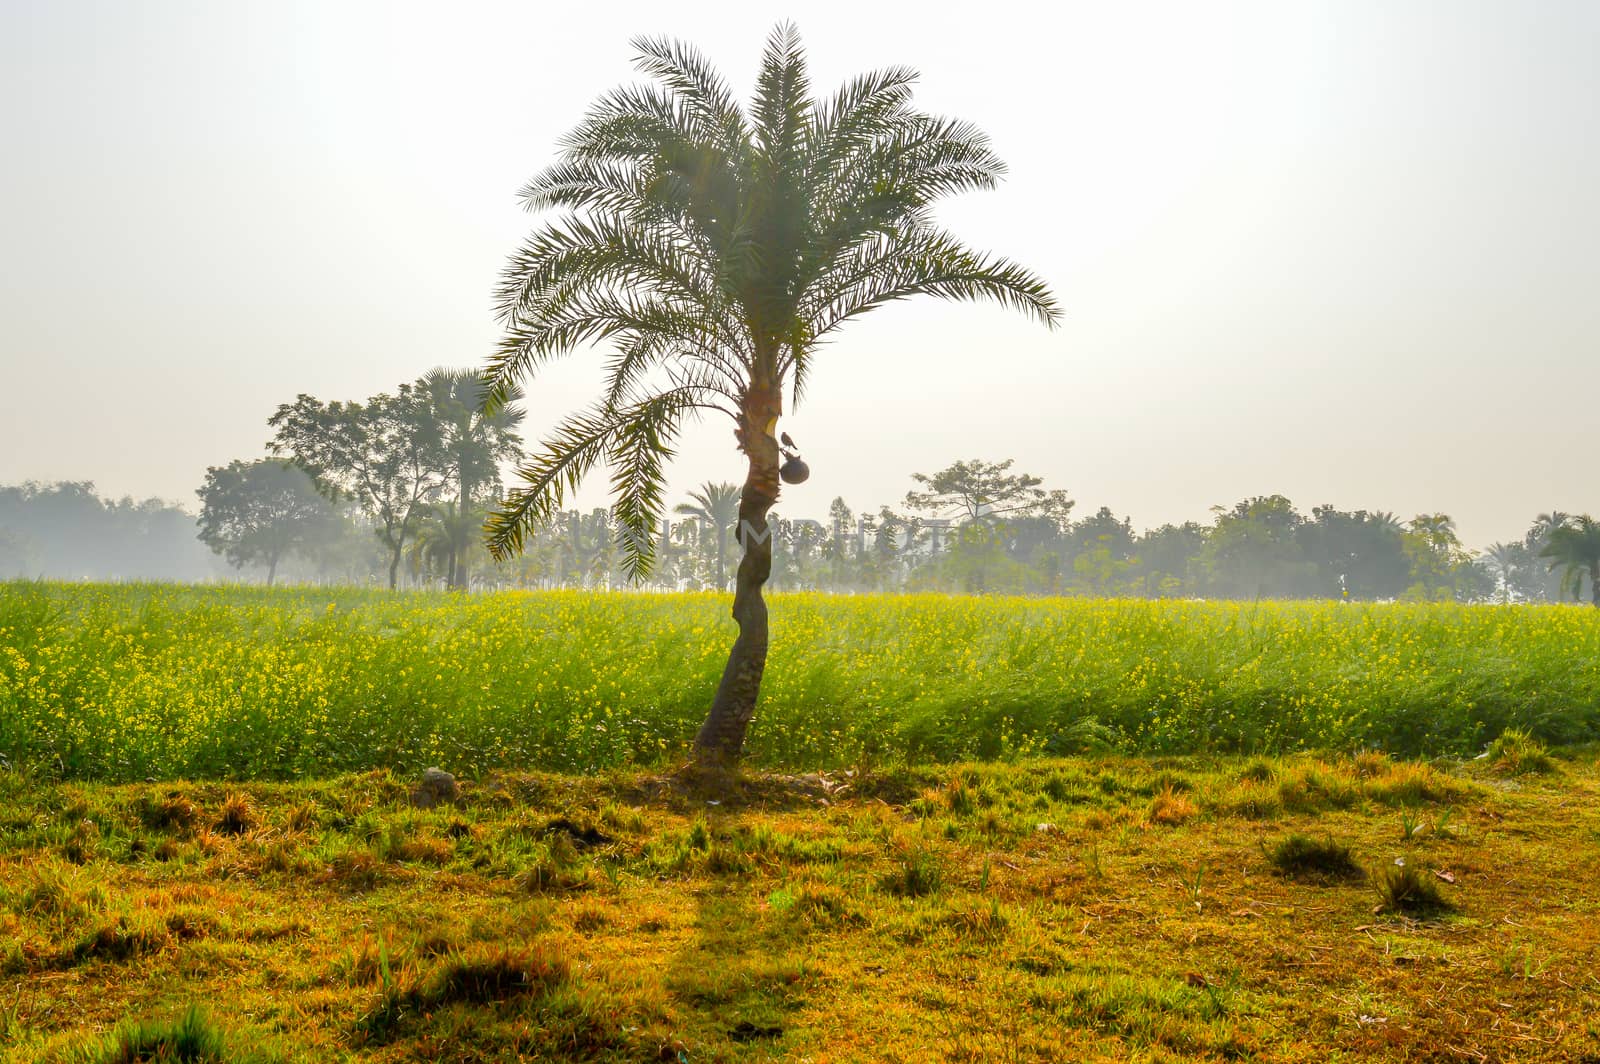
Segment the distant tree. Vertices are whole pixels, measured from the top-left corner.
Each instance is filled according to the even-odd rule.
[[[475,548],[479,550],[486,514],[483,510],[463,510],[457,498],[429,505],[412,538],[412,547],[409,553],[414,574],[432,573],[444,577],[446,588],[465,588],[467,564]]]
[[[707,542],[715,544],[714,565],[712,569],[717,589],[727,590],[727,550],[730,536],[735,530],[740,508],[740,489],[736,484],[707,482],[689,493],[690,502],[677,505],[674,512],[683,516],[695,518],[703,527],[712,533]]]
[[[835,591],[844,585],[846,569],[856,550],[855,537],[856,529],[854,513],[842,497],[835,497],[830,504],[828,518],[830,535],[823,549],[825,557],[829,564],[830,585]]]
[[[373,520],[377,536],[389,551],[388,584],[394,590],[405,545],[431,503],[459,472],[431,397],[422,388],[402,384],[395,395],[381,394],[365,402],[323,402],[303,393],[294,403],[281,405],[268,423],[276,432],[268,447],[275,456],[290,458],[317,481],[319,489],[332,498],[349,498]]]
[[[521,439],[517,431],[526,414],[519,404],[524,394],[514,383],[507,388],[504,400],[491,411],[484,409],[488,391],[480,374],[472,370],[437,368],[425,375],[415,386],[430,404],[452,470],[456,499],[449,521],[454,525],[477,519],[477,528],[451,531],[447,586],[464,589],[468,583],[467,553],[482,536],[482,505],[501,493],[501,465],[521,458]]]
[[[33,552],[28,539],[22,533],[0,526],[0,578],[7,576],[26,576],[32,562]]]
[[[1468,602],[1492,599],[1498,586],[1489,567],[1462,545],[1456,533],[1453,519],[1444,514],[1424,514],[1416,517],[1408,526],[1405,536],[1406,552],[1412,563],[1413,586],[1407,591],[1407,598],[1450,600]]]
[[[1361,599],[1392,599],[1403,595],[1410,585],[1411,562],[1406,553],[1403,527],[1391,513],[1360,511],[1348,512],[1326,505],[1313,508],[1311,519],[1299,527],[1297,534],[1304,555],[1318,570],[1316,593],[1327,597]]]
[[[196,580],[211,574],[211,555],[196,538],[195,518],[175,504],[157,499],[106,499],[98,495],[92,482],[27,483],[0,487],[0,527],[13,545],[6,568],[15,574],[63,579],[144,579]]]
[[[1316,567],[1306,559],[1298,534],[1304,520],[1287,497],[1275,495],[1244,500],[1228,510],[1217,507],[1217,520],[1195,565],[1210,593],[1229,598],[1296,597],[1310,593],[1316,582]]]
[[[1179,525],[1167,524],[1144,534],[1136,544],[1135,553],[1139,561],[1136,567],[1145,596],[1166,597],[1180,594],[1185,588],[1191,566],[1205,548],[1208,531],[1204,526],[1192,521]]]
[[[982,520],[995,521],[1014,516],[1048,515],[1064,517],[1073,504],[1064,491],[1049,492],[1042,488],[1043,479],[1026,473],[1012,474],[1008,472],[1015,460],[1008,459],[997,463],[979,460],[959,461],[933,474],[914,473],[911,478],[925,490],[908,492],[904,501],[908,508],[939,518],[952,518],[964,521]]]
[[[1527,578],[1535,556],[1526,543],[1518,542],[1496,542],[1488,547],[1484,555],[1484,564],[1494,579],[1502,604],[1529,597],[1530,584]]]
[[[1555,566],[1530,564],[1524,571],[1524,579],[1529,585],[1527,592],[1529,598],[1547,601],[1557,601],[1566,597],[1566,573]],[[1555,530],[1567,524],[1572,515],[1557,510],[1537,515],[1524,537],[1523,544],[1531,556],[1536,560],[1542,557],[1550,542],[1550,536]]]
[[[1020,566],[1009,557],[1007,535],[1002,526],[983,519],[966,521],[956,529],[949,550],[937,569],[931,569],[923,580],[932,586],[940,586],[939,577],[944,577],[944,583],[970,594],[1002,593],[1020,590]]]
[[[237,568],[259,564],[267,568],[267,585],[272,587],[280,561],[293,552],[303,552],[336,534],[339,521],[334,509],[303,470],[282,461],[265,460],[252,462],[233,461],[226,467],[208,467],[204,484],[197,491],[200,500],[199,539]]]
[[[1072,524],[1065,537],[1069,552],[1073,555],[1093,550],[1105,550],[1109,558],[1118,562],[1126,562],[1134,553],[1136,537],[1129,518],[1117,518],[1108,507],[1101,507],[1096,513]]]
[[[1565,585],[1575,601],[1581,599],[1584,576],[1588,578],[1592,605],[1600,608],[1600,523],[1586,513],[1576,517],[1569,517],[1548,533],[1548,543],[1540,555],[1548,560],[1552,569],[1559,567],[1564,571]]]
[[[769,646],[768,611],[761,593],[773,566],[767,515],[778,502],[781,477],[793,484],[808,473],[778,435],[786,392],[796,401],[820,344],[845,322],[890,302],[921,294],[960,300],[992,299],[1053,325],[1056,303],[1039,277],[1009,262],[971,251],[933,223],[931,205],[947,193],[994,186],[1004,169],[977,128],[920,113],[911,106],[912,71],[897,69],[857,78],[832,96],[814,99],[798,33],[784,25],[772,33],[760,64],[753,104],[744,110],[704,58],[687,46],[664,40],[636,40],[639,66],[659,83],[608,93],[565,141],[564,156],[525,189],[528,206],[572,212],[542,225],[506,269],[498,303],[508,333],[489,366],[494,402],[504,401],[511,382],[588,340],[615,342],[600,403],[557,427],[491,525],[491,545],[498,557],[519,551],[526,533],[598,464],[610,464],[625,570],[635,578],[648,571],[665,490],[665,466],[684,421],[711,410],[729,416],[748,466],[738,518],[742,551],[732,612],[740,629],[694,749],[702,765],[736,761],[755,710]]]

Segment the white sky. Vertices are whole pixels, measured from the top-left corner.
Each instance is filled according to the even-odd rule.
[[[1067,320],[1054,334],[998,309],[922,301],[887,309],[844,331],[819,360],[804,406],[785,422],[814,469],[810,483],[785,493],[784,512],[822,515],[836,493],[858,508],[901,499],[910,476],[965,457],[1010,458],[1078,498],[1081,513],[1105,503],[1140,527],[1192,518],[1251,494],[1283,492],[1300,504],[1453,513],[1468,543],[1515,537],[1539,510],[1600,510],[1593,411],[1600,392],[1600,62],[1600,3],[1416,2],[984,5],[944,17],[931,5],[405,4],[3,0],[0,32],[0,479],[94,479],[102,491],[192,500],[206,466],[261,453],[272,409],[301,393],[360,399],[441,364],[479,364],[496,338],[489,297],[501,264],[530,224],[513,197],[599,93],[631,78],[629,37],[663,32],[696,43],[745,92],[769,27],[784,17],[799,22],[820,90],[864,70],[901,62],[921,69],[920,104],[984,127],[1012,170],[1002,189],[949,202],[941,217],[975,246],[1019,258],[1054,284]],[[532,383],[530,436],[591,397],[598,361],[591,354]],[[743,476],[727,426],[708,422],[688,439],[674,472],[679,485]]]

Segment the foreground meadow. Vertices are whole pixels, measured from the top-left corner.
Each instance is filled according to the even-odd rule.
[[[1518,740],[1467,766],[1394,762],[1376,753],[1337,758],[1055,759],[851,775],[760,776],[715,800],[651,774],[493,775],[466,784],[458,804],[413,809],[410,782],[382,772],[295,784],[53,784],[0,772],[0,1060],[9,1061],[760,1061],[1600,1061],[1600,767],[1592,749],[1550,761]]]
[[[498,768],[576,771],[671,762],[702,719],[734,633],[725,595],[556,592],[455,596],[342,590],[0,583],[0,758],[59,777],[113,781],[179,778],[301,778],[380,768],[410,773],[434,763],[470,777]],[[773,596],[773,650],[749,753],[755,765],[812,769],[1072,753],[1095,749],[1148,753],[1380,748],[1397,754],[1475,754],[1509,725],[1556,744],[1600,738],[1600,609],[1573,607],[1184,602],[794,594]]]

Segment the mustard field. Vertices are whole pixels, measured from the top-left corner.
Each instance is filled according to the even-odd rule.
[[[679,756],[702,718],[734,634],[726,595],[562,591],[456,595],[338,589],[0,583],[0,758],[72,779],[319,777],[375,767],[406,771],[437,763],[469,777],[503,767],[573,772],[662,763]],[[1216,602],[773,594],[772,653],[748,754],[764,767],[860,767],[1087,752],[1170,753],[1380,749],[1400,755],[1473,755],[1509,726],[1556,745],[1600,738],[1600,610],[1579,606]]]

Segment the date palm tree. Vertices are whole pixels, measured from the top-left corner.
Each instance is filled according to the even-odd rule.
[[[434,368],[420,380],[419,387],[432,406],[455,483],[457,506],[449,519],[458,526],[464,521],[478,519],[478,507],[500,491],[501,464],[521,457],[521,439],[517,431],[526,413],[519,404],[524,397],[520,387],[510,386],[492,411],[484,409],[485,386],[481,375],[469,369]],[[458,527],[450,537],[447,585],[454,590],[468,587],[467,549],[481,532],[481,524],[472,530],[472,538],[463,538]]]
[[[1488,547],[1484,556],[1485,565],[1494,577],[1499,590],[1502,604],[1510,604],[1513,590],[1518,587],[1528,560],[1528,548],[1522,543],[1495,542]]]
[[[738,518],[740,502],[740,488],[736,484],[707,482],[700,488],[689,492],[691,502],[680,504],[673,509],[676,514],[695,518],[714,531],[716,548],[715,573],[716,587],[724,591],[727,585],[726,558],[729,533],[733,530]]]
[[[1586,514],[1567,518],[1548,532],[1547,543],[1539,556],[1549,559],[1551,569],[1563,568],[1565,589],[1569,591],[1575,601],[1580,599],[1584,575],[1589,577],[1592,604],[1600,608],[1600,522]]]
[[[565,138],[561,158],[523,188],[527,208],[561,212],[541,223],[505,268],[496,307],[506,332],[485,371],[491,409],[515,382],[583,344],[609,342],[605,390],[595,405],[562,421],[520,471],[522,481],[491,520],[487,544],[497,557],[517,552],[525,534],[597,465],[609,465],[624,564],[631,577],[647,573],[654,553],[651,529],[662,509],[666,466],[684,423],[709,412],[728,416],[747,465],[738,514],[741,549],[732,612],[739,631],[695,748],[701,765],[737,760],[757,701],[768,649],[768,618],[762,590],[773,565],[767,515],[779,497],[781,448],[777,428],[786,397],[798,402],[817,349],[845,323],[887,303],[923,294],[949,299],[996,301],[1054,326],[1058,307],[1042,279],[1017,264],[969,249],[934,223],[930,207],[945,194],[994,187],[1005,169],[977,127],[920,112],[911,102],[914,71],[898,67],[857,77],[829,96],[812,98],[804,52],[794,27],[782,24],[767,39],[751,104],[742,108],[700,52],[666,39],[636,39],[637,65],[654,83],[614,90]]]

